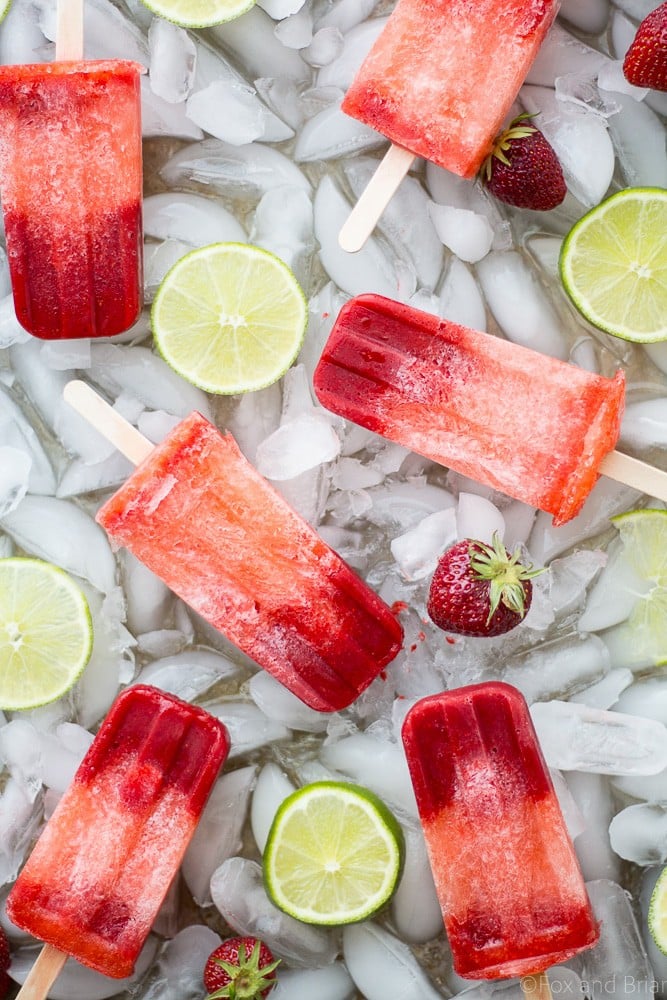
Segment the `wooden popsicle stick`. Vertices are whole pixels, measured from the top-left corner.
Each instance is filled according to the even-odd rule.
[[[600,466],[600,473],[616,481],[632,487],[648,495],[667,502],[667,472],[635,458],[617,451],[613,451],[604,457]]]
[[[79,61],[83,59],[83,0],[58,0],[57,7],[56,38],[56,60]]]
[[[90,386],[79,380],[72,380],[64,386],[63,397],[67,403],[81,415],[135,465],[139,465],[153,450],[154,445],[138,431],[93,390]]]
[[[65,953],[46,943],[42,949],[18,994],[16,1000],[44,1000],[66,961],[68,957]]]
[[[525,1000],[552,1000],[552,994],[546,971],[522,977],[520,981],[521,988],[523,992]]]
[[[339,244],[343,250],[351,253],[358,252],[363,246],[375,227],[386,206],[410,168],[415,158],[414,154],[399,146],[392,144],[339,232]]]

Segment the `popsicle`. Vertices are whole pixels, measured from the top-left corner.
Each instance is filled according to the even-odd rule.
[[[115,544],[125,546],[196,611],[309,706],[325,713],[348,707],[397,654],[402,644],[402,627],[386,605],[252,467],[229,434],[223,435],[197,412],[185,419],[155,449],[130,426],[137,449],[126,455],[141,464],[127,482],[101,508],[96,516]],[[91,421],[96,421],[89,402],[100,399],[83,383],[69,383],[64,397]],[[109,420],[119,416],[106,405],[97,428],[108,434]]]
[[[142,304],[142,171],[139,79],[144,67],[130,61],[104,60],[100,61],[62,61],[0,67],[0,184],[11,280],[17,319],[28,332],[43,339],[109,336],[126,330],[137,320]]]
[[[314,374],[314,389],[321,403],[334,412],[473,479],[552,514],[556,525],[575,517],[601,472],[667,501],[667,474],[615,450],[624,403],[624,373],[619,370],[613,378],[606,378],[491,335],[475,331],[371,293],[352,299],[341,309]]]
[[[117,697],[73,779],[48,822],[9,895],[6,910],[14,923],[47,944],[19,996],[45,996],[50,984],[43,982],[44,966],[49,967],[52,980],[68,955],[110,977],[122,978],[130,974],[199,819],[230,745],[224,725],[205,711],[150,686],[138,685],[127,688]]]
[[[344,249],[358,250],[372,230],[383,209],[417,154],[463,177],[473,178],[488,154],[546,34],[558,12],[559,0],[428,0],[400,0],[355,77],[343,101],[341,110],[388,137],[394,145],[342,230],[339,239]]]
[[[598,932],[576,857],[532,724],[525,699],[515,687],[495,681],[459,688],[420,700],[407,713],[402,736],[456,973],[473,980],[535,975],[595,944]]]

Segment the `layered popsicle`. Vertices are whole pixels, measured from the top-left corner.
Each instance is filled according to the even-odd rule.
[[[345,304],[338,317],[314,375],[315,392],[324,407],[469,477],[552,514],[557,525],[577,514],[597,479],[601,461],[616,445],[624,403],[624,376],[621,370],[611,380],[496,337],[463,327],[377,295],[362,295]]]
[[[309,706],[319,711],[334,712],[352,703],[398,652],[402,642],[402,628],[388,607],[249,464],[230,435],[223,435],[197,412],[192,414],[149,454],[122,488],[100,509],[96,518],[117,545],[125,546],[196,611]]]
[[[392,142],[461,176],[473,177],[488,154],[558,9],[557,0],[399,0],[387,23],[358,72],[343,101],[342,110],[389,138]]]
[[[595,944],[599,934],[572,844],[522,695],[509,684],[490,682],[444,692],[418,701],[407,714],[403,729],[403,741],[456,973],[472,979],[494,979],[539,973]]]
[[[199,819],[209,793],[228,752],[229,741],[223,724],[206,712],[149,686],[137,685],[126,689],[115,701],[69,787],[56,808],[8,897],[7,912],[14,923],[34,936],[108,976],[121,978],[130,974]]]
[[[38,338],[51,339],[109,336],[126,330],[137,320],[142,304],[142,162],[139,78],[144,69],[137,63],[118,60],[90,61],[0,66],[0,185],[11,279],[17,318],[23,327]]]

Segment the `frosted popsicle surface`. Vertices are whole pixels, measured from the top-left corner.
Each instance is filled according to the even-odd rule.
[[[14,924],[106,975],[121,978],[130,974],[196,826],[209,793],[230,748],[225,726],[205,711],[148,686],[138,685],[126,689],[116,700],[71,783],[44,830],[8,898],[7,909]]]
[[[15,308],[20,324],[33,335],[45,339],[109,336],[126,330],[137,320],[142,304],[142,165],[139,79],[144,67],[129,61],[109,60],[0,66],[0,187]]]
[[[472,177],[479,169],[504,121],[558,9],[555,0],[399,0],[383,31],[363,63],[343,101],[342,110],[385,135],[389,140],[461,176]]]
[[[423,699],[409,711],[403,729],[403,740],[456,973],[474,979],[494,979],[540,972],[593,945],[599,936],[575,854],[522,694],[508,684],[491,682],[457,689]]]
[[[398,652],[402,641],[402,628],[388,607],[249,464],[230,435],[223,435],[199,414],[193,413],[168,436],[99,512],[96,518],[117,544],[125,546],[195,610],[307,704],[319,711],[335,711],[351,704]]]
[[[377,295],[362,295],[345,304],[338,317],[314,375],[315,392],[324,407],[469,477],[552,514],[557,525],[577,514],[597,479],[601,460],[616,445],[624,402],[624,374],[620,372],[611,380],[496,337],[460,326]]]

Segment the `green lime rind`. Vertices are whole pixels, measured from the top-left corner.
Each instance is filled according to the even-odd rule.
[[[142,0],[145,6],[153,13],[182,27],[194,29],[210,27],[233,20],[248,12],[255,4],[255,0]]]
[[[12,5],[12,0],[8,0],[0,10],[0,23],[2,22],[8,13]]]
[[[325,926],[340,926],[368,919],[385,906],[395,890],[402,872],[405,852],[403,832],[397,820],[385,804],[372,791],[353,784],[331,781],[311,783],[290,795],[279,807],[269,833],[263,857],[264,882],[269,896],[277,907],[302,922]]]
[[[12,557],[0,560],[0,709],[7,711],[27,710],[55,701],[69,691],[81,674],[89,660],[93,644],[93,625],[88,603],[82,591],[69,575],[56,566],[38,559]]]
[[[213,244],[192,251],[177,261],[164,277],[153,302],[151,317],[154,340],[160,354],[174,370],[188,381],[207,392],[230,395],[261,389],[276,382],[294,362],[303,344],[308,320],[308,307],[304,293],[290,268],[274,254],[250,244],[230,242]]]
[[[667,955],[667,868],[664,868],[655,885],[650,898],[648,913],[648,927],[655,944],[663,954]]]
[[[563,242],[559,262],[560,275],[565,291],[577,309],[590,323],[609,334],[636,343],[651,343],[667,340],[667,189],[652,187],[636,187],[617,192],[586,213],[573,227]]]

